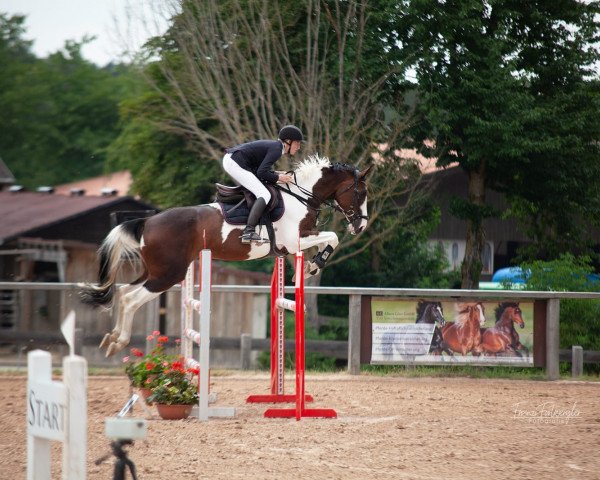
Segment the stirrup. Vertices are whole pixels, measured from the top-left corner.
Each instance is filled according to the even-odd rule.
[[[241,243],[245,244],[249,244],[253,242],[257,243],[261,245],[265,243],[269,243],[269,239],[267,239],[263,238],[256,233],[257,232],[251,231],[253,232],[245,232],[240,236],[241,242]]]

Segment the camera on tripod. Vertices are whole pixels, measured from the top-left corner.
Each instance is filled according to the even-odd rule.
[[[107,417],[105,420],[105,436],[113,440],[119,441],[122,440],[131,440],[144,439],[147,434],[147,424],[145,419],[141,418]]]

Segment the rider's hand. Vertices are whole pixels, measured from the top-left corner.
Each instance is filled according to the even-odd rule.
[[[293,176],[289,174],[283,173],[281,174],[279,174],[278,179],[279,182],[284,183],[289,183],[293,181]]]

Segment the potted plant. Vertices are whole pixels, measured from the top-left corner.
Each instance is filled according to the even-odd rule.
[[[158,377],[164,370],[178,356],[166,354],[165,346],[169,338],[161,335],[159,331],[155,331],[146,338],[150,341],[156,341],[156,344],[149,353],[145,354],[140,350],[136,348],[131,348],[130,355],[123,358],[125,364],[125,371],[133,387],[139,389],[142,396],[147,400]]]
[[[186,418],[191,412],[193,406],[198,404],[198,371],[194,369],[186,369],[181,358],[166,364],[163,370],[152,383],[152,392],[147,401],[153,402],[156,406],[160,416],[165,419],[175,419]]]

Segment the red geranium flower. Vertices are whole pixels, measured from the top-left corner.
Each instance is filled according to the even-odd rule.
[[[157,340],[158,343],[167,343],[168,341],[168,336],[159,336]]]
[[[171,368],[178,371],[184,372],[184,367],[182,362],[176,361],[172,363]]]
[[[151,370],[154,369],[155,365],[155,364],[149,361],[147,362],[146,363],[146,368],[147,370]]]
[[[140,350],[136,348],[132,348],[131,351],[132,355],[136,356],[137,357],[143,357],[144,355],[144,353]]]

